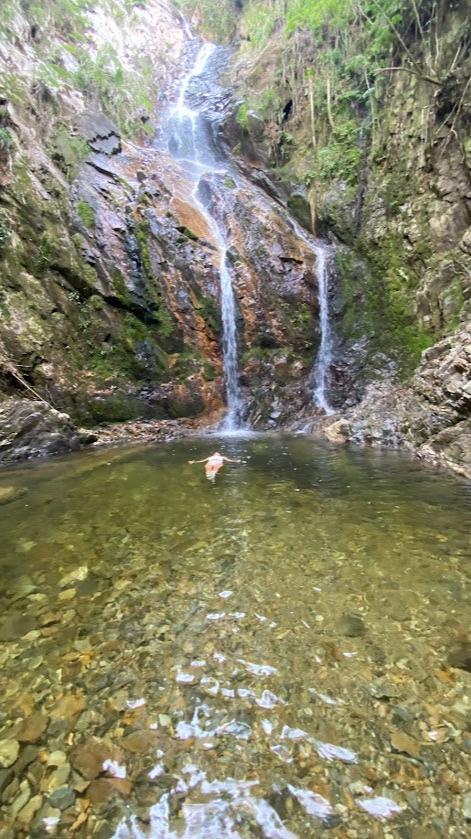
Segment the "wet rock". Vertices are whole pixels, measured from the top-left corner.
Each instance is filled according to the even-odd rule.
[[[471,672],[471,641],[466,640],[459,643],[451,650],[448,656],[448,664],[456,668],[463,670],[467,672]]]
[[[69,764],[66,763],[58,767],[52,773],[44,782],[42,785],[43,790],[50,794],[61,787],[65,786],[70,776],[71,768]]]
[[[329,436],[331,430],[341,440],[376,446],[404,446],[416,453],[419,458],[435,465],[440,465],[467,478],[471,478],[471,389],[469,384],[471,376],[471,331],[465,328],[450,337],[445,338],[423,353],[421,363],[406,387],[397,385],[390,381],[374,382],[368,386],[360,403],[347,411],[341,421],[328,422],[322,426],[322,433]]]
[[[95,737],[91,737],[84,743],[79,746],[72,752],[70,760],[73,767],[85,778],[89,780],[95,779],[102,771],[103,764],[106,759],[113,759],[119,762],[122,760],[122,751],[115,746]]]
[[[71,787],[65,786],[60,787],[51,794],[49,798],[49,803],[51,806],[60,810],[64,810],[71,806],[75,800],[75,792]]]
[[[78,124],[78,132],[87,141],[94,151],[110,155],[118,153],[121,149],[120,133],[116,127],[104,113],[88,111],[81,115]]]
[[[7,739],[3,740],[0,740],[0,768],[8,768],[12,766],[18,758],[20,747],[18,741],[11,739]]]
[[[78,716],[83,711],[86,709],[87,705],[86,699],[82,694],[78,693],[72,694],[73,693],[64,695],[57,703],[50,714],[52,720],[62,721],[63,720],[71,720]]]
[[[388,682],[382,682],[372,686],[370,689],[372,696],[378,699],[386,699],[397,698],[400,694],[400,693],[396,685]]]
[[[4,791],[10,783],[13,777],[13,770],[10,768],[2,768],[0,771],[0,797]]]
[[[20,776],[26,767],[27,767],[37,758],[38,754],[38,748],[32,745],[28,745],[23,749],[22,749],[18,760],[16,763],[14,768],[17,775]]]
[[[61,811],[57,808],[53,808],[47,801],[36,814],[32,827],[33,830],[37,830],[39,835],[45,834],[45,827],[50,826],[49,832],[47,835],[51,834],[54,835],[54,830],[51,828],[59,824],[61,816]],[[36,836],[36,832],[32,835]]]
[[[302,190],[296,190],[291,193],[288,199],[288,206],[291,212],[301,225],[311,232],[312,230],[312,216],[311,207],[306,196]]]
[[[42,805],[43,800],[41,795],[34,795],[29,801],[26,805],[18,814],[17,818],[21,825],[25,827],[28,827],[35,815],[40,809]]]
[[[406,724],[410,722],[415,718],[415,714],[409,708],[402,706],[395,706],[393,710],[393,714],[392,721],[397,725],[401,725]]]
[[[15,820],[18,814],[28,802],[31,796],[31,790],[28,781],[24,779],[19,786],[20,792],[13,802],[10,809],[10,816]]]
[[[128,779],[106,778],[101,778],[92,782],[87,789],[87,798],[92,804],[97,805],[102,804],[109,800],[115,792],[122,796],[128,796],[131,791],[131,783]]]
[[[36,620],[32,615],[19,613],[10,613],[2,622],[0,625],[0,641],[12,641],[22,637],[32,631],[36,626]]]
[[[22,721],[16,733],[16,737],[20,742],[33,743],[38,740],[47,728],[48,718],[38,711],[37,711]]]
[[[0,487],[0,506],[11,502],[21,497],[26,494],[26,490],[18,487],[10,486]]]
[[[141,754],[147,751],[151,744],[152,737],[150,737],[148,731],[140,730],[131,733],[122,739],[122,747],[127,751],[137,754]]]
[[[66,753],[60,750],[55,750],[48,755],[47,762],[47,766],[58,767],[63,766],[66,762]]]
[[[21,399],[7,399],[0,406],[0,464],[55,454],[70,452],[94,441],[94,435],[80,430],[72,422],[69,416],[50,407],[46,403]]]
[[[366,629],[364,622],[359,616],[352,614],[343,614],[337,624],[338,631],[344,636],[349,637],[361,637],[365,635]]]
[[[391,737],[391,743],[394,749],[399,752],[403,752],[413,757],[418,758],[420,757],[420,743],[402,731],[395,731]]]

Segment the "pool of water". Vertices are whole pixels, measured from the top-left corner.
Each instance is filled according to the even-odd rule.
[[[465,835],[470,815],[469,655],[471,490],[467,484],[426,470],[403,455],[326,447],[301,437],[195,438],[165,445],[88,453],[0,473],[1,586],[0,609],[0,783],[2,836],[173,837],[312,837],[327,831],[335,837],[396,836],[413,839]],[[244,462],[225,465],[214,484],[205,479],[203,466],[186,463],[217,449]]]

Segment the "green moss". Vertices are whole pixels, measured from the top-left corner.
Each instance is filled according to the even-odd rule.
[[[181,234],[185,237],[189,239],[194,241],[198,241],[198,236],[194,233],[187,227],[183,225],[182,225],[177,228]]]
[[[10,241],[11,237],[11,233],[8,222],[7,217],[3,210],[0,210],[0,255],[4,252]]]
[[[200,294],[196,298],[195,306],[207,325],[216,336],[220,335],[222,331],[222,323],[220,307],[214,297],[210,295]]]
[[[0,126],[0,151],[9,154],[13,150],[14,146],[13,136],[9,128]]]
[[[77,203],[77,213],[79,217],[82,222],[88,229],[92,229],[95,225],[95,213],[93,207],[87,202],[82,200]]]
[[[150,231],[148,222],[144,219],[135,223],[135,233],[139,249],[140,258],[143,271],[147,281],[147,290],[150,300],[155,306],[153,314],[155,319],[159,322],[159,331],[163,338],[169,338],[174,331],[175,325],[174,319],[165,302],[160,282],[154,272],[150,255],[148,239]]]
[[[95,322],[96,310],[94,305],[88,307],[81,315],[82,322],[89,331],[89,348],[90,352],[88,364],[100,381],[107,382],[125,380],[129,381],[150,380],[156,382],[165,377],[168,369],[168,363],[166,354],[157,343],[154,330],[129,312],[120,318],[117,329],[112,341],[102,342],[97,347],[94,332],[101,321]]]
[[[111,272],[113,283],[113,294],[116,296],[118,300],[126,305],[131,302],[131,296],[127,287],[124,276],[118,267],[113,267]]]
[[[54,130],[47,143],[51,155],[66,175],[69,181],[74,180],[77,176],[81,164],[87,157],[90,150],[88,144],[83,138],[76,136],[70,132],[70,128],[64,124],[59,124]]]
[[[217,378],[218,372],[215,366],[209,361],[205,360],[203,363],[203,375],[206,381],[211,382]]]
[[[433,342],[433,336],[419,324],[412,303],[418,278],[403,256],[403,243],[399,236],[384,237],[380,247],[370,246],[363,240],[359,240],[359,250],[368,265],[361,264],[352,252],[338,252],[337,261],[341,283],[341,290],[344,306],[344,314],[337,327],[345,340],[356,339],[367,336],[374,349],[393,356],[396,360],[402,373],[406,375],[413,370],[420,358],[421,352]]]

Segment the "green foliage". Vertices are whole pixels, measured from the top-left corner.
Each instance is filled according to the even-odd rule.
[[[273,3],[268,6],[263,5],[257,0],[251,0],[244,9],[242,20],[242,28],[246,36],[251,47],[258,49],[262,48],[266,44],[274,29],[278,14],[277,4]]]
[[[236,113],[236,120],[238,124],[244,131],[248,131],[248,117],[250,109],[248,103],[244,101],[239,106]]]
[[[123,133],[132,136],[144,129],[142,123],[134,117],[140,108],[152,113],[153,105],[151,96],[153,88],[153,68],[149,58],[141,57],[133,72],[124,69],[114,48],[108,44],[97,51],[93,57],[89,54],[82,56],[79,69],[74,75],[74,83],[81,89],[88,100],[101,106],[118,124]]]
[[[44,0],[21,0],[21,5],[29,23],[40,28],[42,37],[34,44],[37,60],[37,79],[45,88],[53,93],[72,87],[79,88],[89,104],[104,110],[117,124],[124,135],[133,137],[139,134],[151,133],[149,126],[143,125],[137,114],[142,109],[152,112],[155,99],[154,69],[149,57],[138,55],[134,57],[132,67],[124,67],[111,40],[97,48],[95,43],[90,41],[89,24],[86,13],[93,10],[96,5],[92,0]],[[0,88],[7,98],[16,103],[25,103],[31,93],[31,86],[16,73],[0,79]],[[119,0],[107,0],[108,11],[117,18],[122,18],[121,25],[126,27],[126,15],[131,15],[136,8],[144,6],[147,0],[125,0],[124,4]],[[64,53],[69,53],[76,61],[77,69],[73,69],[64,59]],[[8,30],[7,34],[10,39],[17,37],[14,31]],[[64,39],[58,39],[58,34]]]
[[[5,127],[0,127],[0,152],[3,152],[7,154],[10,154],[14,147],[14,143],[12,134],[9,128]]]
[[[201,34],[221,43],[226,43],[234,33],[237,7],[237,0],[174,0],[175,4],[179,7],[185,16],[190,17],[197,11]]]
[[[3,210],[0,210],[0,255],[7,246],[9,242],[11,237],[11,233],[8,225],[7,218]]]
[[[90,0],[50,0],[46,3],[41,0],[21,0],[21,5],[30,20],[35,24],[45,29],[53,27],[68,38],[78,38],[86,31],[87,21],[84,12],[93,8],[95,4]]]
[[[87,202],[82,200],[77,203],[77,213],[80,219],[85,226],[89,229],[93,228],[95,225],[95,213],[93,207]]]
[[[336,178],[350,183],[356,181],[360,156],[360,150],[358,146],[358,125],[352,120],[348,120],[341,124],[337,125],[328,141],[319,149],[317,157],[318,163],[318,173],[322,179],[329,180]]]
[[[352,0],[291,0],[287,5],[286,26],[288,32],[292,32],[298,28],[308,27],[317,32],[326,23],[331,27],[336,27],[345,26],[351,20],[353,13],[353,4]]]

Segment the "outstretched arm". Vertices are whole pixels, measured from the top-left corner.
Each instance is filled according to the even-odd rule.
[[[207,462],[208,458],[205,459],[201,460],[189,460],[188,463],[191,464],[198,464]]]
[[[225,456],[223,456],[223,460],[234,463],[238,463],[242,462],[241,459],[232,459]]]

